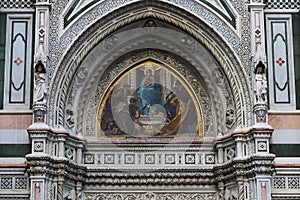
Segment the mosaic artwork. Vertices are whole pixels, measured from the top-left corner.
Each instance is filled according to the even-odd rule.
[[[138,137],[184,136],[189,136],[196,137],[202,134],[200,111],[195,99],[185,83],[180,76],[162,64],[152,61],[145,61],[130,69],[115,81],[113,86],[107,94],[100,108],[98,116],[99,130],[99,136],[115,136]]]

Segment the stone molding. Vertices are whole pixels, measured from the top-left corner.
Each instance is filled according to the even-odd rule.
[[[144,199],[145,200],[150,200],[171,199],[192,199],[190,200],[203,199],[212,200],[216,198],[216,195],[213,193],[196,193],[198,192],[190,193],[183,192],[177,193],[172,192],[166,193],[159,192],[147,193],[122,193],[118,192],[114,194],[108,193],[85,193],[85,198],[88,200],[108,199],[112,199],[127,200],[127,199],[134,200]]]
[[[194,28],[196,27],[188,27],[170,16],[165,16],[154,9],[152,11],[148,11],[145,13],[138,14],[123,21],[121,20],[112,27],[105,29],[99,28],[100,24],[96,24],[89,30],[82,35],[80,40],[83,41],[87,39],[89,34],[94,30],[100,30],[104,31],[87,42],[88,45],[82,48],[78,46],[74,48],[72,47],[69,52],[64,58],[59,66],[67,66],[68,70],[70,70],[67,77],[62,81],[60,76],[55,78],[56,82],[54,83],[50,93],[49,104],[49,116],[51,127],[55,121],[62,123],[64,116],[63,108],[65,104],[65,93],[70,86],[72,76],[78,67],[78,65],[87,54],[88,50],[93,48],[99,42],[108,34],[113,32],[117,28],[121,27],[136,20],[148,17],[159,18],[170,23],[172,23],[193,35],[207,47],[216,57],[220,62],[223,68],[227,72],[229,72],[238,66],[239,61],[235,60],[236,56],[234,54],[226,45],[217,49],[210,45],[212,41],[206,40],[203,35],[201,36]],[[236,77],[231,74],[226,74],[232,85],[232,90],[240,92],[234,92],[237,99],[241,99],[242,102],[252,98],[246,97],[250,90],[245,77],[245,73],[243,69],[239,67],[239,70],[235,73],[239,74],[240,80],[236,80]],[[236,113],[239,124],[246,124],[250,123],[246,116],[251,116],[241,112]],[[215,39],[212,40],[217,43],[217,46],[222,44],[222,39],[217,36],[214,32],[209,32],[206,37],[208,36]],[[250,112],[251,102],[247,103],[237,103],[237,105],[244,105],[246,106],[242,109],[249,110],[245,112]],[[60,71],[64,69],[58,66],[56,73],[59,76],[65,73],[60,73]],[[203,26],[203,30],[208,30],[199,20],[197,23],[199,27]],[[55,116],[53,112],[55,109],[59,110],[59,116]],[[81,49],[82,51],[76,53],[74,49]],[[223,58],[224,55],[230,55],[229,58]],[[53,105],[60,105],[59,108],[54,108]],[[76,58],[68,58],[71,56],[78,55]],[[62,102],[57,104],[53,102],[57,101]],[[77,43],[74,45],[82,45],[82,43]],[[59,93],[62,96],[54,96]],[[74,63],[67,63],[72,60]],[[193,18],[192,21],[197,19]],[[220,38],[217,41],[216,38]],[[222,52],[218,52],[222,49]],[[231,63],[228,63],[229,59]],[[233,54],[230,54],[231,51]]]
[[[268,152],[268,142],[263,144],[267,147],[265,148],[260,147],[259,142],[268,140],[273,130],[270,128],[253,128],[246,130],[236,131],[229,136],[221,136],[215,141],[213,150],[208,150],[208,145],[194,144],[188,147],[181,149],[177,147],[176,153],[181,153],[184,158],[196,149],[201,149],[208,154],[217,155],[216,160],[212,163],[205,159],[205,163],[195,164],[189,163],[189,158],[181,163],[175,163],[174,167],[168,165],[162,168],[153,168],[147,169],[146,164],[140,164],[140,168],[129,167],[130,163],[120,163],[118,167],[103,163],[98,165],[93,162],[86,162],[85,159],[80,159],[101,149],[104,145],[89,144],[80,138],[68,135],[66,131],[62,130],[53,130],[45,128],[30,127],[28,130],[30,136],[33,141],[33,149],[35,141],[41,141],[47,144],[43,150],[34,152],[26,156],[28,167],[28,172],[34,183],[43,183],[53,185],[57,184],[57,190],[66,187],[70,189],[69,193],[74,190],[78,196],[86,195],[93,199],[100,197],[102,193],[96,193],[91,191],[100,190],[104,185],[106,189],[115,190],[130,187],[154,191],[162,186],[166,189],[173,190],[188,189],[190,193],[184,194],[188,197],[196,194],[192,192],[193,188],[209,188],[213,191],[217,185],[217,194],[223,196],[225,191],[224,186],[228,187],[232,196],[244,196],[245,189],[251,188],[256,183],[251,180],[257,177],[266,177],[260,183],[267,183],[272,172],[272,162],[275,156]],[[131,150],[128,154],[132,155],[139,152],[148,151],[146,147],[155,149],[158,148],[157,144],[138,145],[126,144],[119,144],[121,148]],[[118,157],[122,151],[116,148],[112,148],[112,144],[105,144],[106,148],[111,148],[111,153],[118,159]],[[134,192],[133,194],[137,198],[145,193]],[[199,194],[212,198],[213,193]],[[115,192],[103,194],[110,198]],[[67,149],[73,149],[73,153],[69,155]],[[254,197],[260,193],[255,192],[251,195]],[[157,154],[163,155],[163,151],[158,151]],[[239,187],[232,187],[229,185],[239,185]],[[129,194],[124,192],[122,198]],[[75,183],[80,185],[76,190]],[[46,177],[43,179],[36,179],[39,177]],[[55,151],[55,142],[58,147]],[[246,143],[246,150],[243,149]],[[174,144],[174,148],[179,144]],[[86,190],[81,190],[83,186]],[[176,193],[171,194],[176,197]]]

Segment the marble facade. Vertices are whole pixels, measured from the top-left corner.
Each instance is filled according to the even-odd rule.
[[[5,30],[0,38],[0,70],[4,78],[0,80],[1,103],[0,118],[0,147],[4,149],[0,158],[0,199],[56,200],[143,199],[147,200],[176,199],[248,200],[295,199],[300,198],[300,161],[297,154],[299,134],[297,96],[298,63],[296,56],[299,51],[297,21],[299,17],[300,1],[292,0],[212,0],[163,0],[159,1],[145,0],[55,0],[1,0],[0,5],[0,20]],[[137,115],[138,120],[128,118],[135,131],[120,126],[128,111],[128,105],[131,99],[140,99],[139,91],[148,71],[152,72],[155,81],[160,84],[160,98],[155,105],[145,101],[152,115]],[[126,93],[123,98],[115,98],[119,101],[124,100],[125,112],[112,103],[119,89]],[[174,119],[167,119],[167,103],[171,93],[178,98],[172,102]]]

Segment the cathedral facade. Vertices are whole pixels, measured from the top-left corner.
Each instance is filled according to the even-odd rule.
[[[92,0],[0,0],[0,194],[0,199],[60,200],[130,200],[198,200],[202,199],[221,200],[271,200],[300,199],[300,17],[299,0]]]

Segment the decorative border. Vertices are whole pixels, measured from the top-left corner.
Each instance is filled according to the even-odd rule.
[[[298,9],[300,8],[300,4],[299,0],[267,0],[266,3],[266,8],[269,9]]]
[[[295,110],[295,102],[294,65],[292,57],[293,55],[292,36],[287,33],[291,30],[292,22],[292,15],[288,14],[275,15],[271,14],[266,14],[266,29],[268,34],[266,35],[267,39],[268,61],[268,67],[269,94],[271,93],[269,102],[271,110]],[[280,25],[285,28],[275,32],[275,25]],[[279,99],[278,96],[280,95],[288,98],[286,99]],[[277,83],[281,80],[281,84]]]
[[[8,80],[4,82],[4,106],[3,104],[5,110],[14,110],[18,109],[25,110],[29,110],[30,105],[31,91],[31,73],[32,51],[32,39],[30,36],[32,35],[33,17],[31,14],[7,14],[7,22],[6,51],[5,60],[7,61],[5,65],[5,79]],[[14,96],[18,96],[19,97],[14,99]],[[18,27],[19,24],[22,27]],[[18,48],[18,51],[15,49]]]
[[[90,12],[85,13],[84,17],[79,19],[68,27],[61,37],[61,42],[62,52],[66,51],[67,47],[71,45],[75,38],[81,33],[82,29],[84,29],[96,21],[110,12],[123,5],[128,5],[133,4],[134,0],[122,0],[122,2],[113,0],[108,0],[92,8]],[[239,46],[239,39],[236,35],[232,29],[225,25],[223,21],[216,15],[208,9],[203,6],[192,0],[179,1],[175,0],[166,0],[175,5],[179,7],[183,7],[193,14],[197,15],[201,19],[214,28],[215,31],[222,35],[224,39],[228,41],[237,53]],[[193,6],[193,10],[189,10],[192,8]],[[235,20],[230,23],[232,24]]]
[[[10,66],[10,71],[9,98],[9,104],[13,104],[18,103],[24,104],[25,102],[26,88],[27,90],[28,86],[26,86],[26,77],[27,64],[28,64],[27,59],[27,50],[28,50],[27,46],[28,32],[27,34],[28,26],[28,21],[19,21],[15,20],[17,21],[12,21],[12,26],[11,37],[10,35],[11,40],[10,42],[11,46],[10,53],[11,53]],[[22,99],[14,101],[12,95],[13,91],[16,92],[20,92],[23,94],[21,95],[17,95],[22,97]],[[15,32],[17,25],[20,25],[23,24],[24,28],[23,32]],[[21,53],[15,57],[15,52],[16,48]],[[23,44],[19,44],[21,43],[15,44],[17,41],[19,37],[20,39],[18,40],[22,40]],[[16,85],[14,81],[18,81],[22,80],[23,79],[24,80],[17,85]],[[22,69],[23,73],[20,73]],[[22,75],[20,76],[15,76],[17,75]]]
[[[32,0],[1,0],[0,3],[0,8],[4,9],[19,8],[23,8],[21,9],[28,8],[34,8],[34,1]]]
[[[288,50],[287,29],[287,21],[277,21],[275,22],[271,22],[271,26],[272,44],[272,56],[273,82],[273,88],[275,104],[279,104],[284,103],[290,104],[291,99],[290,94],[290,90],[289,71],[289,67]],[[287,69],[285,74],[286,80],[283,86],[281,88],[277,80],[278,77],[283,78],[283,73],[281,73],[277,75],[276,72],[276,68],[278,67]],[[282,51],[276,51],[279,49],[275,47],[275,43],[280,39],[284,42],[284,46],[281,46],[280,50],[281,49],[285,49],[285,52],[279,58],[275,58],[275,54],[277,54],[281,52]],[[288,93],[287,98],[289,98],[285,101],[279,101],[277,98],[277,92],[278,90],[282,92],[286,89]],[[275,36],[274,33],[274,28],[275,24],[280,25],[278,24],[283,24],[284,28],[284,34],[278,32]]]
[[[77,6],[80,1],[79,0],[75,0],[74,2],[69,8],[67,12],[64,17],[64,28],[65,28],[70,24],[79,16],[96,4],[101,0],[94,0],[90,2],[82,8],[72,15],[73,11],[75,10]],[[206,0],[200,0],[200,2],[201,2],[213,10],[226,20],[232,27],[236,28],[236,19],[234,14],[227,5],[224,0],[220,0],[220,2],[227,12],[229,16],[229,17],[226,15],[214,5],[208,1]],[[193,11],[197,12],[198,10],[199,12],[201,5],[196,2],[192,4],[190,4],[190,2],[185,1],[183,2],[179,2],[182,4],[180,5],[188,3],[188,4],[183,6],[189,9],[190,9],[190,6],[193,6]],[[116,3],[115,2],[116,1],[111,1],[113,2],[104,3],[104,6],[109,7],[106,5],[110,5],[111,3],[115,3],[113,6],[116,7],[119,5],[120,1]],[[178,4],[178,2],[174,1],[176,4]],[[121,2],[124,4],[125,2],[126,1]],[[173,1],[168,0],[171,2]]]
[[[153,3],[145,1],[141,2],[133,3],[129,6],[125,6],[131,2],[126,0],[114,1],[108,2],[104,5],[101,4],[97,7],[88,12],[88,15],[84,15],[84,17],[70,27],[68,29],[65,33],[61,33],[61,28],[64,22],[59,19],[63,16],[63,11],[68,12],[69,9],[67,7],[68,1],[51,2],[53,3],[50,15],[50,30],[52,29],[56,31],[50,31],[49,42],[50,55],[51,55],[49,62],[50,66],[49,76],[52,77],[54,69],[64,51],[70,47],[71,43],[74,39],[74,37],[79,37],[82,32],[88,24],[91,25],[91,21],[95,21],[97,17],[102,17],[102,21],[111,13],[113,13],[116,8],[122,7],[122,9],[129,10],[135,6],[135,4],[139,4],[140,9],[141,8],[140,4],[149,4],[151,7]],[[237,36],[231,28],[214,14],[199,4],[199,2],[192,0],[184,1],[167,0],[172,4],[165,3],[167,6],[163,12],[168,11],[172,6],[171,4],[180,7],[179,4],[191,5],[191,7],[184,7],[185,10],[196,16],[203,17],[203,20],[209,24],[216,30],[222,35],[223,39],[228,41],[235,50],[237,52],[242,53],[241,58],[250,68],[250,57],[250,53],[247,52],[250,48],[244,50],[244,45],[240,47],[240,41],[239,36]],[[247,8],[243,2],[236,0],[229,3],[224,1],[222,4],[229,9],[231,4],[242,17],[241,22],[239,17],[235,16],[237,28],[241,23],[243,31],[241,31],[243,41],[243,44],[250,46],[249,31],[249,16],[247,16]],[[155,2],[156,6],[163,3],[162,2]],[[120,13],[119,9],[117,13]],[[236,13],[231,15],[237,15]]]
[[[273,189],[300,189],[300,176],[274,176],[273,179],[273,183],[272,185]]]
[[[84,51],[80,45],[82,43],[76,43],[76,45],[70,51],[61,64],[61,66],[68,66],[67,68],[71,69],[70,63],[67,63],[71,60],[74,61],[71,65],[77,65],[77,63],[81,62],[81,61],[88,51],[86,48],[91,48],[100,41],[102,40],[104,35],[109,34],[103,29],[96,28],[102,25],[100,24],[106,21],[105,17],[102,22],[99,24],[95,24],[95,26],[91,27],[91,29],[83,34],[81,39],[78,40],[83,41],[85,37],[86,37],[91,33],[96,31],[94,30],[101,30],[105,31],[101,34],[99,36],[96,40],[90,41],[92,42],[88,44]],[[219,60],[221,64],[222,62],[223,67],[225,66],[224,72],[225,71],[232,71],[230,70],[236,71],[233,69],[231,69],[235,66],[239,66],[238,62],[235,62],[234,56],[230,55],[231,59],[228,59],[227,61],[223,60],[222,55],[228,55],[230,51],[228,48],[224,47],[216,49],[212,49],[211,42],[207,41],[203,41],[204,44],[212,51],[218,61]],[[245,101],[245,99],[249,99],[251,98],[248,98],[246,93],[249,92],[249,86],[246,82],[248,81],[244,80],[243,83],[237,84],[236,86],[232,86],[233,88],[234,94],[237,95],[235,99],[246,98],[241,101]],[[250,115],[246,114],[245,112],[243,116],[242,117],[242,112],[238,111],[237,115],[239,120],[240,120],[239,123],[250,123],[250,122],[246,117],[246,115],[248,119]],[[220,42],[222,43],[219,39],[217,35],[212,32],[211,33],[207,33],[209,37],[214,38],[214,41],[218,43]],[[226,75],[230,77],[228,77],[231,83],[235,83],[239,82],[236,76],[233,76],[229,74]],[[242,68],[239,68],[238,72],[239,76],[239,77],[243,77],[245,75]],[[248,111],[250,111],[251,104],[244,103],[243,105],[245,106]],[[119,28],[117,24],[116,23],[113,29],[106,30],[111,33],[115,28]],[[53,103],[49,104],[50,108],[50,111],[53,110],[53,105],[58,105],[58,104],[55,103],[51,104]],[[82,53],[74,53],[75,49],[79,49],[82,50]],[[189,27],[184,27],[184,29],[188,29],[188,33],[189,32],[194,35],[193,31],[188,28]],[[57,118],[58,121],[63,120],[63,113],[61,113],[61,117]],[[69,87],[66,85],[59,88],[63,89],[61,90],[65,90],[68,89],[63,87]],[[237,91],[246,91],[245,95],[239,94],[241,93]],[[200,40],[203,40],[204,38],[200,39],[199,33],[196,34],[199,34],[195,37]],[[53,88],[52,92],[57,93],[57,88]],[[59,74],[62,69],[58,68],[57,70],[57,74]],[[67,74],[71,75],[67,77],[71,77],[74,72],[74,71]],[[73,59],[68,59],[68,58],[71,54],[73,58]],[[78,57],[74,59],[74,55],[74,54],[79,56]],[[123,21],[122,26],[128,22]],[[200,27],[204,25],[203,24],[199,23],[198,24]],[[166,20],[171,20],[166,16],[165,16]],[[138,14],[133,17],[138,18]],[[234,64],[230,64],[229,61],[230,60],[230,62],[234,62]],[[243,104],[237,104],[238,107],[242,105]],[[54,116],[50,116],[50,120],[52,117],[52,120]],[[126,12],[126,8],[122,11]],[[59,80],[58,76],[55,80]],[[207,27],[203,29],[204,30],[208,29],[207,28]],[[240,102],[240,99],[236,101]],[[59,105],[63,105],[64,104],[59,104]],[[123,13],[119,13],[117,14],[121,14]],[[218,51],[222,51],[222,53],[220,52]],[[109,16],[112,17],[114,16]]]
[[[188,193],[184,192],[176,193],[159,193],[155,192],[155,193],[150,192],[146,193],[119,193],[121,192],[113,193],[90,193],[86,192],[85,194],[85,198],[90,200],[107,199],[111,199],[126,200],[128,199],[133,200],[137,200],[141,199],[150,200],[171,199],[207,199],[207,200],[216,198],[216,194],[212,193]]]
[[[21,176],[16,176],[0,175],[0,192],[4,190],[27,190],[29,187],[29,182],[27,177]]]
[[[128,67],[138,62],[147,58],[152,58],[157,59],[163,62],[173,66],[174,70],[183,76],[188,81],[192,88],[193,93],[194,92],[200,103],[200,107],[203,108],[202,112],[205,116],[204,122],[207,123],[208,127],[213,127],[214,118],[213,120],[214,113],[218,113],[218,111],[213,111],[211,107],[210,99],[208,95],[197,76],[180,63],[172,56],[165,53],[153,50],[148,50],[137,53],[130,56],[124,56],[128,58],[120,62],[110,68],[108,68],[102,79],[98,82],[97,89],[93,93],[92,97],[87,107],[82,105],[87,102],[82,98],[79,108],[86,108],[85,116],[79,116],[78,122],[79,122],[77,130],[78,132],[82,131],[81,127],[85,127],[83,130],[83,135],[88,136],[94,136],[95,132],[92,130],[99,129],[95,125],[95,119],[98,115],[97,111],[100,109],[98,107],[100,104],[96,102],[101,102],[105,93],[113,80],[117,77]],[[205,133],[214,137],[213,130],[205,130]],[[85,119],[82,124],[79,123],[83,119]],[[79,113],[84,113],[83,111],[79,111]],[[223,124],[217,124],[221,127]],[[198,80],[197,82],[192,80]],[[85,126],[82,125],[85,124]]]

